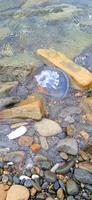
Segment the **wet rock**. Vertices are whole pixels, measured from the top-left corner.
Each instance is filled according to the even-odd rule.
[[[18,144],[22,146],[31,146],[33,142],[33,138],[29,136],[21,136],[18,141]]]
[[[67,73],[68,73],[69,76],[71,76],[78,86],[82,87],[83,89],[88,88],[91,86],[92,82],[92,76],[90,72],[84,68],[76,64],[65,56],[65,55],[52,49],[53,50],[47,49],[39,49],[37,50],[38,56],[39,54],[42,58],[51,63],[55,65],[54,66],[58,67],[62,69]],[[48,56],[49,54],[49,58]],[[84,78],[81,78],[82,77]]]
[[[6,200],[7,192],[8,188],[9,190],[9,186],[8,185],[0,184],[0,200]],[[8,187],[6,187],[7,185]]]
[[[29,97],[31,96],[29,96],[26,100],[24,100],[16,107],[9,109],[1,111],[0,112],[0,118],[2,119],[3,116],[3,119],[7,119],[8,117],[8,119],[15,118],[22,118],[22,119],[24,118],[36,120],[41,120],[42,117],[47,115],[47,112],[46,112],[44,104],[42,100],[34,96]]]
[[[75,195],[79,193],[79,188],[76,182],[71,179],[69,180],[68,180],[66,185],[67,193],[70,195]]]
[[[55,182],[57,178],[56,179],[56,175],[52,172],[50,171],[46,171],[45,174],[45,178],[47,182],[51,183]]]
[[[40,139],[41,147],[46,150],[48,150],[49,146],[48,148],[48,144],[46,138],[46,137],[39,136],[41,137],[38,138]]]
[[[24,151],[15,151],[11,152],[7,153],[8,154],[4,157],[4,161],[11,161],[17,163],[18,163],[24,160],[25,156],[25,155]]]
[[[74,165],[75,161],[73,160],[71,160],[69,161],[62,166],[59,167],[56,171],[56,173],[61,174],[65,174],[69,172],[70,170]]]
[[[91,173],[92,173],[92,164],[87,162],[80,162],[79,164],[79,168],[82,169],[86,170]]]
[[[75,169],[74,173],[74,177],[79,181],[83,183],[86,183],[90,185],[91,183],[92,185],[92,174],[87,171],[88,170],[80,169]]]
[[[61,132],[62,130],[60,126],[58,126],[60,125],[56,123],[56,122],[49,119],[44,119],[46,118],[42,119],[42,121],[38,122],[35,123],[35,128],[39,133],[41,136],[52,136],[57,134]]]
[[[57,146],[57,150],[60,151],[64,151],[66,153],[73,155],[77,155],[78,151],[78,146],[77,141],[73,138],[67,138],[60,140],[60,141]]]
[[[23,186],[19,185],[12,185],[8,191],[6,200],[28,200],[29,198],[29,192],[27,188]]]
[[[64,193],[62,188],[59,188],[57,192],[57,196],[60,200],[64,200]]]
[[[35,144],[31,145],[32,152],[34,152],[35,153],[40,151],[41,147],[39,144]]]

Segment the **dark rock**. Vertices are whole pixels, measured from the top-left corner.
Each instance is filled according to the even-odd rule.
[[[48,182],[44,182],[42,186],[43,191],[44,190],[48,188]]]
[[[65,174],[69,172],[72,166],[73,167],[75,162],[76,161],[72,160],[70,161],[69,161],[64,165],[60,167],[56,170],[56,173],[61,174]]]
[[[90,185],[85,185],[85,188],[92,193],[92,186]]]
[[[92,174],[90,173],[86,170],[82,169],[75,169],[74,176],[77,180],[83,183],[86,183],[90,185],[91,183],[92,185]]]
[[[31,177],[32,173],[31,174],[31,169],[26,169],[25,175],[29,177]]]

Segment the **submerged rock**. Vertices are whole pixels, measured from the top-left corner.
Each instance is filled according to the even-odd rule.
[[[24,118],[28,119],[39,120],[44,116],[46,116],[47,113],[44,105],[44,102],[40,99],[34,96],[29,96],[27,99],[27,100],[22,101],[19,105],[13,108],[4,110],[2,111],[0,111],[0,119],[4,119],[19,118],[26,119]]]
[[[64,151],[66,153],[73,155],[77,155],[78,151],[78,146],[77,141],[73,138],[66,138],[61,140],[60,140],[57,146],[57,150],[60,151]]]
[[[70,195],[75,195],[79,193],[79,188],[76,182],[71,179],[69,180],[68,180],[66,185],[67,193]]]
[[[90,185],[91,183],[92,185],[92,174],[90,173],[86,170],[82,169],[75,169],[74,176],[77,180],[83,183],[86,183]]]
[[[58,123],[56,123],[56,122],[49,119],[44,119],[46,118],[42,119],[40,122],[36,122],[34,126],[35,126],[35,128],[41,136],[51,136],[56,135],[62,131],[62,130]]]

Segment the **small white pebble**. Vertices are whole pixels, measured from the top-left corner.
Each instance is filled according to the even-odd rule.
[[[34,180],[39,178],[39,176],[35,174],[34,174],[33,173],[32,178]]]
[[[52,167],[50,171],[54,173],[59,167],[60,165],[60,163],[55,164],[53,167]]]
[[[31,179],[31,178],[25,175],[22,175],[18,178],[21,180],[25,179],[26,180]]]
[[[27,132],[27,128],[24,126],[22,126],[13,131],[8,135],[7,135],[10,140],[15,139],[23,135]]]
[[[9,166],[15,164],[12,162],[8,162],[7,165]]]

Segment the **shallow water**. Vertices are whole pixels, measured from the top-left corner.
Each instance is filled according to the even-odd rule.
[[[88,47],[92,45],[92,0],[52,0],[34,0],[7,0],[0,0],[0,81],[10,81],[17,80],[21,83],[16,91],[10,95],[17,95],[24,98],[31,93],[26,86],[26,77],[30,70],[30,66],[33,66],[35,68],[42,66],[42,61],[38,57],[36,53],[38,48],[53,48],[58,51],[65,53],[69,58],[74,59],[79,56],[82,51],[87,48],[89,55],[92,49]],[[75,90],[71,88],[70,92],[65,101],[59,102],[54,105],[52,101],[47,105],[49,112],[49,116],[51,119],[59,121],[65,130],[68,124],[68,121],[63,119],[62,112],[67,115],[71,115],[74,119],[76,128],[79,131],[86,128],[86,126],[83,128],[81,121],[81,114],[77,112],[75,108],[77,108],[80,102],[80,96],[76,101],[75,94]],[[11,142],[7,140],[7,134],[11,131],[10,129],[11,121],[0,123],[1,128],[0,133],[2,142],[13,150],[19,149],[29,153],[29,149],[24,149],[19,147],[16,141]],[[92,66],[92,60],[91,58],[86,67]],[[51,142],[49,138],[48,140],[49,148],[51,148]],[[88,132],[91,133],[92,127],[90,124]],[[60,136],[52,140],[58,141]],[[80,64],[85,66],[82,60]],[[41,153],[44,153],[43,149]],[[29,78],[30,81],[30,75]]]

